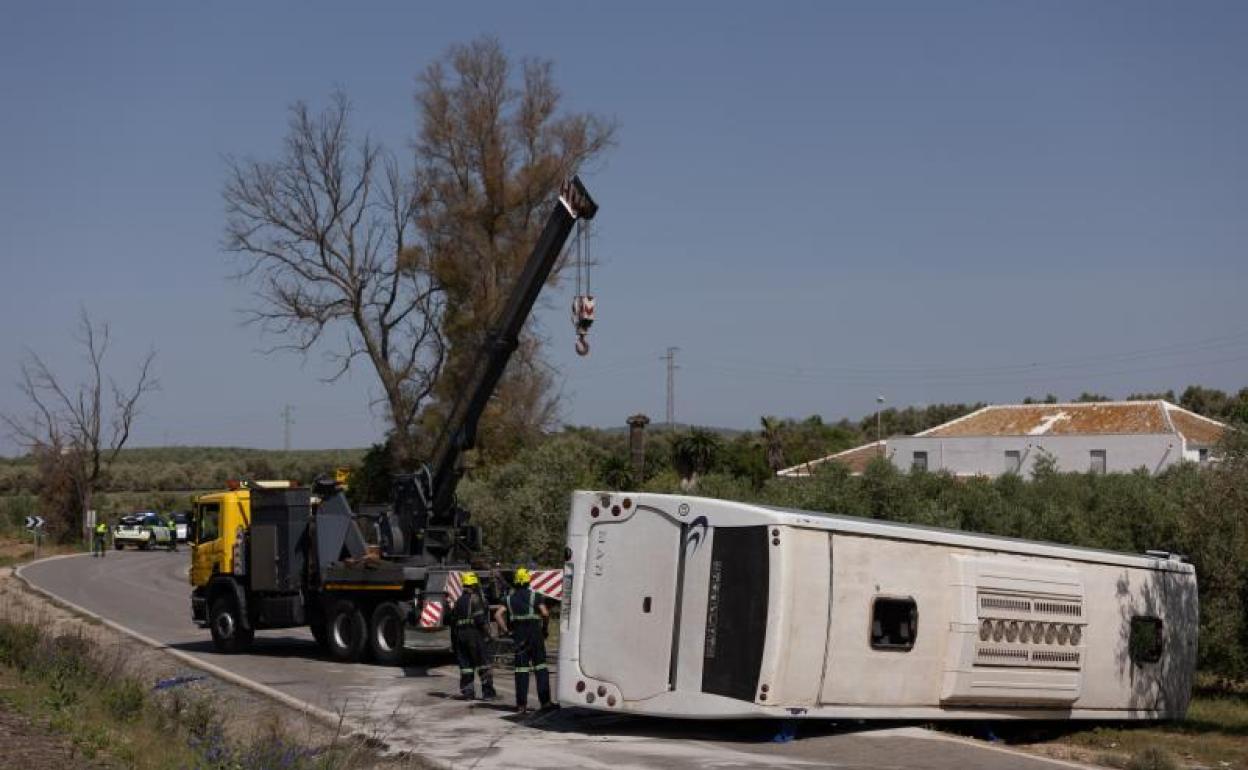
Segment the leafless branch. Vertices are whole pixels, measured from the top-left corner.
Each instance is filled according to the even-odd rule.
[[[47,458],[56,458],[46,466],[67,477],[77,494],[76,509],[68,514],[79,516],[90,508],[93,492],[128,440],[143,397],[160,386],[151,372],[156,353],[150,350],[139,365],[137,380],[131,388],[122,388],[115,379],[105,376],[105,364],[111,340],[111,331],[108,323],[94,323],[84,308],[80,312],[76,338],[83,350],[86,375],[79,384],[72,386],[54,373],[41,356],[28,350],[21,366],[18,387],[29,403],[31,412],[25,416],[0,415],[14,440],[31,452]],[[105,382],[107,378],[111,403],[105,404]],[[103,435],[106,423],[110,432]]]
[[[332,328],[343,328],[342,343],[324,354],[333,368],[328,381],[339,379],[360,359],[367,359],[379,378],[392,422],[399,431],[408,431],[440,368],[443,356],[441,336],[429,332],[440,324],[439,290],[428,271],[404,263],[404,251],[417,240],[414,192],[392,156],[370,139],[353,140],[349,128],[350,104],[339,92],[324,111],[314,115],[303,102],[293,106],[283,154],[274,162],[230,159],[228,180],[224,192],[227,214],[226,247],[242,259],[238,276],[253,283],[256,301],[246,317],[270,334],[286,340],[272,349],[310,353]]]

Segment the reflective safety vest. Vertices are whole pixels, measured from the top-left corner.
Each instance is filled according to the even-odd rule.
[[[528,586],[514,591],[507,599],[507,607],[511,622],[515,624],[527,621],[540,621],[540,615],[536,609],[536,595]]]
[[[108,530],[106,522],[98,522],[95,527],[95,533],[98,535],[106,535]]]
[[[488,612],[484,601],[476,591],[465,590],[455,604],[452,610],[455,620],[455,625],[459,627],[474,626],[485,626],[488,622]]]

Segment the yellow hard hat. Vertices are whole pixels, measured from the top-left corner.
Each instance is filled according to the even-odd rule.
[[[479,585],[479,579],[475,572],[470,571],[463,573],[461,582],[464,587]]]
[[[517,585],[526,585],[530,583],[531,577],[528,569],[521,567],[516,570],[514,574],[514,583]]]

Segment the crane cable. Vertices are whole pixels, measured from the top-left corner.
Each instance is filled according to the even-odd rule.
[[[588,332],[594,321],[595,309],[595,302],[592,290],[590,267],[591,267],[589,222],[583,219],[577,219],[574,245],[574,256],[576,280],[576,292],[572,304],[572,319],[576,336],[575,348],[578,355],[587,356],[589,352]]]

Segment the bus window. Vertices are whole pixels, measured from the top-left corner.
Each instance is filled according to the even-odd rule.
[[[1128,647],[1130,659],[1136,664],[1151,663],[1158,662],[1161,658],[1164,644],[1163,623],[1159,618],[1148,616],[1133,616],[1130,623]]]
[[[891,598],[877,597],[873,603],[870,644],[873,649],[897,651],[907,651],[913,648],[917,631],[917,607],[913,598]]]
[[[196,543],[205,543],[218,539],[220,535],[220,508],[219,503],[203,503],[197,507],[195,518],[196,522],[195,527]]]

